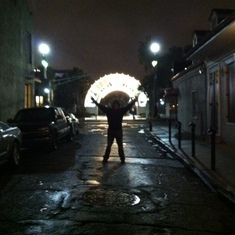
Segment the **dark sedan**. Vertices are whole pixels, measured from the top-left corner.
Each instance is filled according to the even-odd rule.
[[[57,144],[58,140],[65,139],[68,141],[72,141],[73,137],[72,129],[67,120],[61,108],[60,107],[46,106],[44,107],[40,107],[28,108],[22,109],[18,111],[13,119],[9,119],[8,123],[13,126],[17,126],[21,130],[22,134],[22,141],[23,147],[29,148],[43,144],[47,143],[53,150],[57,148]]]
[[[0,122],[0,163],[3,163],[7,161],[12,165],[17,166],[20,164],[20,150],[22,142],[22,135],[20,129],[17,127],[11,127],[5,123],[4,122]]]

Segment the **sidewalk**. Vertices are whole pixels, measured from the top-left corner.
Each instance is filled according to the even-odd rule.
[[[192,157],[192,145],[191,136],[189,135],[185,138],[183,134],[181,140],[181,147],[179,150],[179,142],[177,137],[178,131],[177,127],[172,122],[171,131],[171,138],[169,138],[169,129],[168,122],[164,120],[153,122],[152,132],[149,132],[151,138],[153,138],[158,141],[158,144],[168,152],[174,155],[179,158],[182,162],[190,167],[204,182],[234,205],[235,205],[235,148],[224,144],[216,144],[215,161],[215,170],[211,170],[211,145],[208,143],[195,140],[195,157]]]

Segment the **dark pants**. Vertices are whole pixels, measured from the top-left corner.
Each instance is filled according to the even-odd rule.
[[[104,159],[108,160],[111,149],[114,139],[115,137],[118,147],[118,152],[121,160],[125,159],[123,147],[123,134],[122,129],[118,130],[112,130],[108,129],[107,144],[106,150],[105,152]]]

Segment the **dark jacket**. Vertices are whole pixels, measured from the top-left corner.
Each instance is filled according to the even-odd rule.
[[[125,113],[134,105],[135,101],[136,100],[133,100],[125,106],[117,109],[109,108],[102,105],[95,101],[93,102],[106,114],[108,121],[109,129],[112,130],[118,130],[122,129],[122,120]]]

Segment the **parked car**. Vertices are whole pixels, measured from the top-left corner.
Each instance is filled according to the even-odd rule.
[[[79,130],[80,124],[79,120],[73,113],[69,113],[72,123],[73,129],[74,134],[79,134]]]
[[[71,127],[63,111],[60,107],[46,106],[44,107],[26,108],[18,111],[13,119],[9,119],[8,121],[11,125],[16,126],[21,130],[22,134],[22,143],[23,147],[29,147],[37,145],[43,143],[41,144],[47,143],[51,148],[56,149],[57,147],[57,141],[61,139],[67,139],[68,141],[72,141],[73,135]]]
[[[73,134],[79,134],[79,119],[72,113],[67,112],[64,108],[63,111],[67,119],[70,124],[73,131]]]
[[[3,163],[7,161],[12,165],[14,166],[18,166],[20,163],[20,150],[22,142],[22,134],[19,128],[17,127],[11,127],[5,123],[0,121],[0,163]]]

